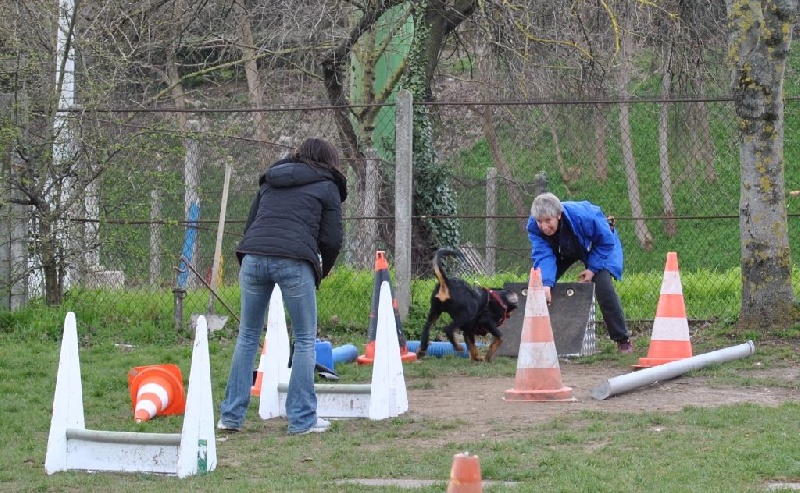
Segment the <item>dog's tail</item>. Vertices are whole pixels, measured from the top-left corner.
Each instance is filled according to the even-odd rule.
[[[432,262],[435,275],[439,283],[439,289],[436,297],[443,302],[450,298],[449,287],[447,281],[447,277],[444,271],[443,265],[443,260],[447,257],[455,257],[461,259],[465,258],[464,257],[463,253],[452,249],[440,248],[435,253]]]

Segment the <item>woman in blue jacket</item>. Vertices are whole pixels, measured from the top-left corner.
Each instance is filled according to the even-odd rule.
[[[585,268],[579,275],[579,282],[594,282],[596,297],[610,338],[617,343],[618,350],[623,353],[632,353],[633,349],[623,310],[611,278],[621,280],[623,268],[623,249],[618,236],[599,207],[587,201],[575,202],[568,201],[562,202],[552,193],[544,193],[534,198],[527,226],[528,235],[532,246],[533,268],[540,268],[547,303],[551,301],[550,289],[575,262],[581,261]]]

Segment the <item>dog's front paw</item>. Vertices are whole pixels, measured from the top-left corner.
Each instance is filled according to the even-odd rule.
[[[420,359],[424,358],[426,355],[426,351],[420,350],[419,349],[416,353],[417,358]]]
[[[469,351],[470,357],[471,360],[477,362],[481,362],[485,359],[484,358],[478,351],[477,347],[472,346]]]
[[[502,339],[494,339],[490,345],[486,355],[486,362],[490,362],[494,360],[498,349],[502,343]]]

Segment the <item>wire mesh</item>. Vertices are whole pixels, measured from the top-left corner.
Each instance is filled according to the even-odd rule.
[[[546,102],[481,104],[460,102],[431,104],[438,164],[447,168],[456,197],[462,250],[469,261],[460,273],[479,283],[485,274],[524,281],[530,268],[530,246],[525,229],[532,197],[547,189],[565,200],[590,200],[615,217],[626,255],[626,274],[618,286],[624,303],[646,292],[644,306],[625,306],[629,319],[652,319],[667,251],[678,251],[689,318],[710,319],[737,313],[740,293],[739,257],[739,159],[736,123],[732,102],[725,100],[675,101]],[[61,252],[69,301],[111,296],[115,290],[161,293],[167,301],[156,317],[170,320],[174,316],[171,298],[181,293],[184,320],[192,313],[205,313],[214,298],[218,310],[238,313],[238,265],[234,254],[261,172],[308,136],[328,138],[344,151],[351,198],[344,204],[345,243],[336,268],[371,272],[376,250],[387,250],[391,262],[394,245],[394,106],[379,107],[356,143],[342,133],[337,121],[355,118],[359,108],[273,108],[261,111],[267,137],[256,138],[252,111],[190,112],[183,127],[176,113],[109,114],[96,119],[95,134],[82,136],[95,154],[113,155],[83,208],[71,212],[68,220],[81,242]],[[28,300],[42,295],[43,273],[34,260],[36,237],[26,228],[4,227],[3,247],[29,259],[8,268],[7,293],[24,284]],[[786,190],[800,190],[799,150],[800,104],[789,99],[785,112]],[[221,208],[222,185],[226,162],[233,166],[222,245],[219,294],[212,298],[208,290]],[[800,198],[787,200],[791,246],[800,240]],[[419,278],[431,278],[429,249],[422,248],[412,259],[412,271]],[[342,300],[320,291],[321,319],[336,317]],[[34,220],[25,209],[6,208],[4,219],[8,224]],[[415,229],[430,218],[412,217]],[[193,203],[198,216],[187,221]],[[356,317],[368,316],[369,302]],[[412,300],[425,298],[425,294],[413,293]]]

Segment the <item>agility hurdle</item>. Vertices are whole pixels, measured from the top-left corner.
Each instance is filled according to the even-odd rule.
[[[378,311],[378,322],[371,384],[315,384],[317,399],[317,416],[325,418],[368,418],[372,420],[380,420],[398,416],[408,410],[408,398],[405,383],[389,283],[384,281],[381,286]],[[266,340],[266,363],[260,395],[259,415],[263,420],[285,416],[285,404],[290,376],[289,361],[289,343],[282,302],[273,291],[268,317]]]
[[[199,317],[196,329],[183,426],[180,434],[169,434],[92,430],[85,427],[75,314],[71,312],[66,315],[45,464],[45,470],[48,476],[60,471],[75,470],[117,472],[139,472],[175,475],[181,478],[213,471],[217,464],[207,333],[208,329],[205,317]]]

